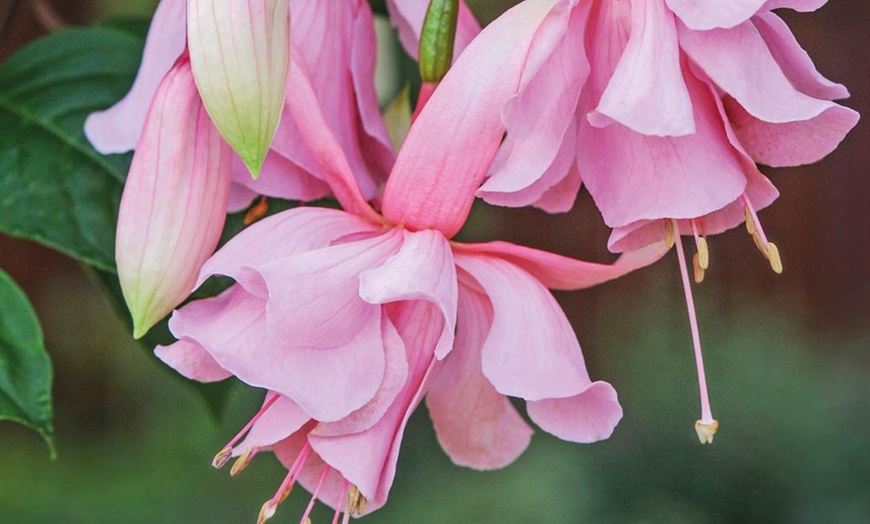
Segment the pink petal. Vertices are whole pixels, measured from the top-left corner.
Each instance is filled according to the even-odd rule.
[[[387,6],[392,23],[398,29],[399,39],[405,50],[414,60],[418,60],[420,34],[429,2],[417,0],[387,0]],[[480,26],[473,14],[464,1],[460,0],[459,7],[459,14],[454,45],[454,61],[471,41],[480,31]]]
[[[266,301],[248,293],[240,286],[234,286],[219,296],[193,302],[175,312],[170,321],[170,329],[176,337],[193,340],[206,349],[219,364],[247,384],[278,392],[290,398],[312,418],[328,421],[338,420],[363,406],[373,398],[383,381],[385,361],[378,310],[369,322],[362,326],[357,336],[345,345],[331,349],[310,348],[299,344],[292,338],[271,336],[266,325]]]
[[[324,462],[315,452],[310,452],[303,466],[298,478],[298,483],[312,493],[319,482],[325,468],[330,468],[318,494],[318,500],[332,508],[345,508],[347,503],[347,491],[348,481],[337,471]],[[302,450],[308,443],[308,434],[312,426],[305,426],[289,437],[279,442],[273,446],[274,453],[287,469],[291,468]],[[366,509],[366,513],[378,509],[370,504]]]
[[[290,76],[285,104],[285,112],[273,143],[273,149],[329,184],[334,195],[346,211],[375,222],[381,221],[380,216],[368,205],[359,185],[364,179],[357,180],[342,147],[324,116],[314,88],[300,58],[294,52],[292,68],[293,72]],[[375,188],[368,188],[369,192],[373,192]]]
[[[619,61],[595,110],[588,117],[593,126],[602,127],[616,121],[639,133],[657,136],[682,136],[695,132],[692,106],[688,91],[682,79],[676,26],[673,14],[666,9],[663,0],[632,0],[630,37]]]
[[[354,484],[369,501],[372,511],[385,503],[394,478],[400,444],[408,419],[426,391],[430,379],[435,373],[440,363],[433,358],[434,347],[440,335],[441,312],[427,302],[411,302],[392,304],[387,308],[397,308],[398,320],[396,327],[405,343],[408,352],[409,374],[407,382],[394,402],[379,421],[366,431],[338,436],[320,436],[329,433],[324,424],[314,429],[309,437],[311,446],[323,460]]]
[[[501,119],[507,131],[507,135],[489,169],[489,178],[476,194],[489,202],[499,205],[520,206],[528,205],[540,199],[545,191],[558,183],[566,176],[575,156],[576,131],[575,114],[580,92],[589,70],[583,44],[584,9],[572,9],[568,4],[559,4],[547,16],[532,41],[518,93],[509,98],[501,109]]]
[[[223,275],[232,277],[246,288],[248,292],[266,299],[267,291],[261,277],[252,269],[261,265],[298,254],[326,247],[343,237],[362,234],[374,235],[378,231],[377,227],[343,211],[325,208],[300,207],[268,217],[245,229],[229,241],[203,265],[196,288],[212,275]]]
[[[316,200],[330,195],[329,186],[272,149],[267,155],[261,169],[259,177],[255,180],[251,177],[247,168],[238,156],[234,154],[233,163],[233,181],[237,184],[243,186],[253,193],[290,200],[296,200],[304,202]]]
[[[405,346],[395,327],[385,315],[382,319],[382,331],[384,344],[386,364],[383,382],[374,397],[367,404],[340,420],[332,423],[318,426],[316,434],[324,437],[337,436],[361,432],[370,428],[382,418],[406,384],[409,372]]]
[[[493,316],[491,328],[482,349],[482,367],[484,375],[500,393],[530,400],[570,397],[585,391],[590,382],[576,335],[558,303],[541,283],[520,268],[498,258],[457,254],[455,258],[458,266],[469,273],[482,288],[492,304]]]
[[[259,265],[254,268],[262,277],[269,294],[266,310],[267,327],[271,335],[292,340],[293,344],[313,348],[331,348],[347,344],[356,339],[361,331],[379,317],[380,307],[368,303],[360,298],[360,274],[368,269],[380,266],[388,258],[398,251],[402,244],[402,231],[392,230],[384,234],[371,238],[310,251]]]
[[[403,224],[410,230],[433,229],[440,231],[448,238],[456,234],[466,220],[477,189],[501,141],[504,129],[499,116],[500,107],[518,88],[528,49],[539,25],[550,9],[552,1],[544,2],[524,2],[511,9],[482,31],[459,57],[412,126],[398,157],[385,189],[383,200],[383,215],[390,224]]]
[[[188,379],[203,382],[215,382],[229,378],[232,374],[219,365],[204,348],[195,342],[188,340],[180,340],[168,346],[157,346],[154,351],[156,356],[162,361]]]
[[[227,213],[236,213],[244,210],[250,206],[258,194],[245,186],[233,180],[230,186],[227,207]],[[233,168],[233,178],[235,178],[235,165]],[[244,174],[250,178],[246,168]]]
[[[324,121],[339,145],[366,198],[374,198],[393,164],[392,147],[380,113],[374,86],[374,73],[376,53],[376,41],[371,11],[367,2],[356,0],[337,2],[312,2],[305,0],[293,0],[290,5],[293,16],[293,39],[297,54],[297,60],[307,74]],[[290,82],[300,80],[291,77]]]
[[[238,456],[254,448],[262,449],[285,439],[298,430],[311,419],[308,415],[288,397],[269,391],[265,395],[264,404],[270,401],[275,395],[279,395],[278,399],[261,415],[251,428],[244,440],[233,448],[233,456]]]
[[[769,11],[781,8],[787,8],[801,12],[811,12],[818,9],[827,3],[827,0],[768,0],[764,5],[761,11]],[[758,13],[760,15],[767,13]]]
[[[456,319],[457,297],[457,284],[455,267],[449,243],[440,233],[430,230],[417,232],[404,231],[404,242],[398,253],[386,261],[382,266],[368,270],[360,274],[359,296],[365,301],[371,304],[383,304],[391,302],[414,300],[424,300],[433,303],[444,315],[443,330],[435,352],[436,358],[441,359],[452,349]]]
[[[688,27],[695,30],[706,30],[716,28],[729,28],[737,25],[747,20],[762,8],[766,0],[730,0],[726,1],[714,0],[666,0],[668,6],[682,21]]]
[[[556,184],[549,187],[532,205],[551,214],[568,212],[572,209],[581,186],[582,182],[576,163],[573,161],[565,176]],[[548,177],[546,172],[542,179]]]
[[[618,401],[616,391],[608,382],[596,381],[589,385],[587,389],[580,394],[569,398],[547,399],[527,403],[527,411],[531,419],[544,430],[564,440],[581,443],[590,443],[609,438],[624,413]]]
[[[680,28],[680,41],[682,48],[718,87],[733,97],[753,116],[770,123],[777,123],[807,120],[836,105],[831,102],[812,98],[795,89],[780,69],[754,25],[748,22],[727,30],[695,31]]]
[[[729,142],[724,129],[724,122],[718,111],[717,100],[711,88],[689,74],[683,76],[693,101],[696,133],[681,137],[650,137],[636,133],[620,125],[595,128],[581,120],[577,161],[586,187],[592,195],[608,227],[619,227],[642,219],[675,218],[692,218],[712,212],[733,201],[744,192],[746,181],[745,166],[742,159]]]
[[[134,319],[134,336],[139,337],[189,295],[193,288],[199,269],[217,245],[224,222],[230,181],[230,157],[229,150],[212,124],[198,96],[188,61],[180,60],[161,82],[151,108],[126,181],[119,212],[116,241],[116,259],[121,287]]]
[[[834,150],[857,123],[859,119],[858,113],[848,108],[834,104],[817,116],[808,120],[782,123],[770,123],[752,116],[733,98],[726,96],[723,101],[733,129],[743,146],[755,162],[775,167],[794,166],[808,164],[816,162]]]
[[[577,260],[547,252],[500,241],[495,242],[466,244],[454,244],[454,255],[497,257],[524,270],[549,289],[575,290],[591,287],[620,277],[632,271],[649,265],[660,259],[667,251],[665,245],[654,246],[624,254],[614,264],[599,264]]]
[[[483,470],[501,468],[513,462],[528,446],[533,431],[523,420],[506,397],[498,393],[483,374],[481,366],[481,350],[492,323],[492,307],[484,296],[463,286],[459,295],[460,316],[455,347],[433,381],[427,395],[426,402],[441,447],[457,465]]]
[[[811,97],[829,100],[845,98],[849,96],[848,90],[842,85],[832,82],[820,74],[816,69],[807,53],[800,46],[786,24],[776,15],[772,13],[760,13],[753,18],[752,22],[764,40],[770,52],[783,73],[797,90]]]
[[[158,6],[149,30],[140,67],[133,85],[128,93],[123,99],[107,110],[93,113],[86,120],[84,130],[88,139],[99,152],[105,154],[122,153],[133,149],[139,141],[148,111],[160,83],[186,47],[186,0],[162,0]]]

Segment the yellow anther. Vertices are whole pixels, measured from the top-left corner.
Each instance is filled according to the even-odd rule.
[[[697,258],[697,262],[701,269],[706,270],[709,266],[709,251],[707,242],[704,237],[699,237],[697,241]]]
[[[675,242],[674,222],[671,220],[667,220],[665,224],[665,242],[668,249],[672,248],[674,246]]]
[[[703,282],[705,274],[705,271],[703,267],[701,267],[699,253],[695,253],[693,257],[693,261],[694,277],[695,282],[699,284]]]
[[[231,476],[236,476],[248,466],[257,450],[257,448],[251,448],[240,455],[233,464],[233,465],[230,471]]]
[[[783,267],[779,251],[777,246],[772,242],[768,242],[768,258],[770,262],[771,267],[775,273],[780,274],[783,272]]]
[[[366,498],[362,496],[356,485],[352,485],[348,494],[347,505],[347,513],[354,514],[361,516],[365,510],[368,502]]]
[[[714,436],[718,430],[719,426],[719,422],[713,419],[712,423],[703,423],[700,419],[695,424],[695,429],[699,439],[702,444],[712,444]]]
[[[754,236],[756,231],[755,224],[752,214],[748,206],[744,206],[745,220],[746,229],[749,234]]]
[[[219,469],[223,467],[230,459],[232,455],[233,449],[230,445],[224,448],[213,458],[212,465],[214,468]]]
[[[273,503],[272,498],[263,504],[259,513],[258,517],[257,524],[263,524],[274,516],[277,508],[277,505]]]

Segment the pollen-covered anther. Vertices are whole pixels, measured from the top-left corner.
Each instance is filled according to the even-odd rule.
[[[700,253],[695,253],[693,257],[694,282],[699,284],[703,282],[705,275],[705,270],[703,266],[702,268]]]
[[[755,223],[753,219],[752,213],[748,205],[744,205],[745,223],[746,229],[749,234],[755,237]]]
[[[706,239],[703,237],[699,237],[696,242],[697,248],[697,252],[698,264],[702,270],[707,270],[709,267],[709,262],[710,258],[708,245]]]
[[[668,249],[672,248],[675,243],[675,239],[674,222],[671,220],[667,220],[665,223],[665,243]]]
[[[257,524],[263,524],[274,516],[276,512],[277,505],[272,498],[263,504],[259,513],[258,517]]]
[[[712,444],[714,436],[718,430],[719,426],[719,422],[716,419],[709,423],[702,422],[702,419],[695,422],[695,429],[699,439],[702,444]]]
[[[250,207],[250,208],[246,213],[243,219],[243,226],[249,226],[264,217],[268,211],[268,204],[265,196],[261,196],[257,203]]]
[[[226,465],[232,456],[233,450],[232,446],[226,446],[219,452],[215,456],[212,461],[212,465],[215,469],[219,469]]]
[[[249,465],[251,461],[258,451],[258,448],[255,447],[248,450],[243,453],[236,459],[231,468],[230,473],[231,476],[236,476],[240,473]]]
[[[780,274],[783,272],[783,267],[781,258],[779,252],[778,247],[772,242],[768,242],[767,246],[768,248],[768,259],[770,263],[771,267],[775,273]]]
[[[360,493],[358,487],[354,485],[349,490],[347,501],[347,513],[354,514],[360,516],[364,513],[368,502],[366,498]]]

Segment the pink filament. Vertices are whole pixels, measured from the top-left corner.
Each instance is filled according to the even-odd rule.
[[[280,502],[283,494],[290,490],[296,481],[304,465],[311,450],[310,444],[307,442],[300,452],[275,494],[271,500],[273,505],[277,506]]]
[[[314,490],[310,501],[300,521],[300,524],[305,524],[306,519],[310,516],[310,514],[313,509],[317,499],[318,494],[324,483],[330,469],[329,465],[325,466],[318,482]]]
[[[767,239],[757,215],[756,211],[751,203],[747,197],[745,193],[741,197],[744,204],[749,210],[754,222],[755,229],[758,233],[762,242],[762,244],[766,247],[768,243]]]
[[[223,449],[230,448],[236,444],[251,428],[264,413],[276,402],[280,395],[276,392],[253,417]]]
[[[346,479],[343,484],[342,490],[337,503],[336,504],[336,509],[333,520],[332,519],[332,524],[338,524],[343,508],[345,509],[346,515],[347,513],[346,508],[347,502],[346,500],[349,489],[349,483]]]
[[[680,266],[680,270],[681,274],[688,313],[695,355],[701,401],[701,422],[707,424],[713,423],[713,419],[709,401],[702,354],[700,338],[694,302],[689,279],[685,256],[683,249],[682,243],[678,237],[675,243]]]

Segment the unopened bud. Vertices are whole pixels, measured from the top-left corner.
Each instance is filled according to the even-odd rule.
[[[419,65],[421,77],[424,83],[437,84],[444,77],[451,65],[453,58],[454,46],[459,10],[459,0],[430,0],[421,31],[419,53]]]

